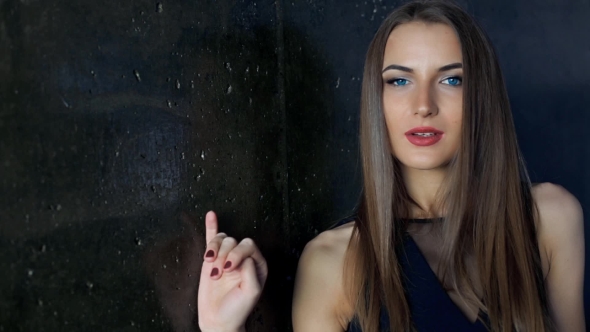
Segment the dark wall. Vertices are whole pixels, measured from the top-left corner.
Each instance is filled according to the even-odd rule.
[[[211,208],[220,214],[221,229],[237,237],[253,236],[268,259],[271,271],[263,299],[248,323],[249,331],[290,331],[290,298],[297,259],[306,241],[349,212],[359,196],[359,173],[357,136],[359,95],[364,54],[379,23],[399,2],[365,1],[145,1],[102,2],[81,0],[30,1],[0,0],[0,271],[0,331],[196,331],[195,312],[197,279],[203,247],[203,214]],[[590,96],[590,1],[461,1],[482,24],[497,48],[509,91],[521,146],[534,181],[549,181],[563,185],[590,211],[590,142],[585,129],[590,123]]]

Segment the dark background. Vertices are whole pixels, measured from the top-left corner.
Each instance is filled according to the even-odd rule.
[[[352,209],[360,192],[357,136],[359,96],[364,55],[372,36],[382,20],[400,1],[282,1],[180,1],[0,0],[0,309],[0,331],[196,331],[196,290],[202,247],[203,215],[212,208],[220,214],[221,229],[239,238],[254,237],[270,263],[270,275],[263,298],[248,323],[249,331],[290,331],[290,298],[297,259],[306,242]],[[586,212],[586,230],[590,212],[590,141],[587,130],[590,123],[590,0],[472,1],[459,2],[482,24],[498,50],[511,99],[520,144],[534,181],[550,181],[564,186],[579,199]]]

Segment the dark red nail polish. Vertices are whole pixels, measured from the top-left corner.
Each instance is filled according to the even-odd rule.
[[[224,269],[229,269],[232,265],[231,261],[227,261],[224,266]]]
[[[208,252],[207,250],[206,257],[210,258],[208,257],[212,257],[214,256],[214,252],[213,250],[209,250]]]
[[[218,268],[213,268],[211,272],[211,275],[209,276],[213,277],[219,274],[219,272]]]

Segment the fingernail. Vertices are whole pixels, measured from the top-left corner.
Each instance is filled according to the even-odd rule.
[[[224,266],[224,269],[229,269],[232,265],[231,261],[227,261]]]
[[[209,250],[208,252],[207,250],[206,257],[212,257],[214,256],[214,252],[213,250]]]
[[[213,277],[219,274],[219,272],[218,268],[213,268],[211,272],[211,275],[209,276]]]

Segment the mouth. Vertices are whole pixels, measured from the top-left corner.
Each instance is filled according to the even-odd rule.
[[[412,129],[411,129],[404,134],[406,135],[425,136],[427,137],[437,135],[442,135],[444,132],[433,127],[416,127]]]
[[[427,146],[434,145],[442,139],[444,132],[432,127],[417,127],[412,129],[405,133],[405,135],[409,142],[417,146]]]
[[[412,133],[411,135],[423,137],[430,137],[436,135],[436,133],[428,132],[424,133]]]

